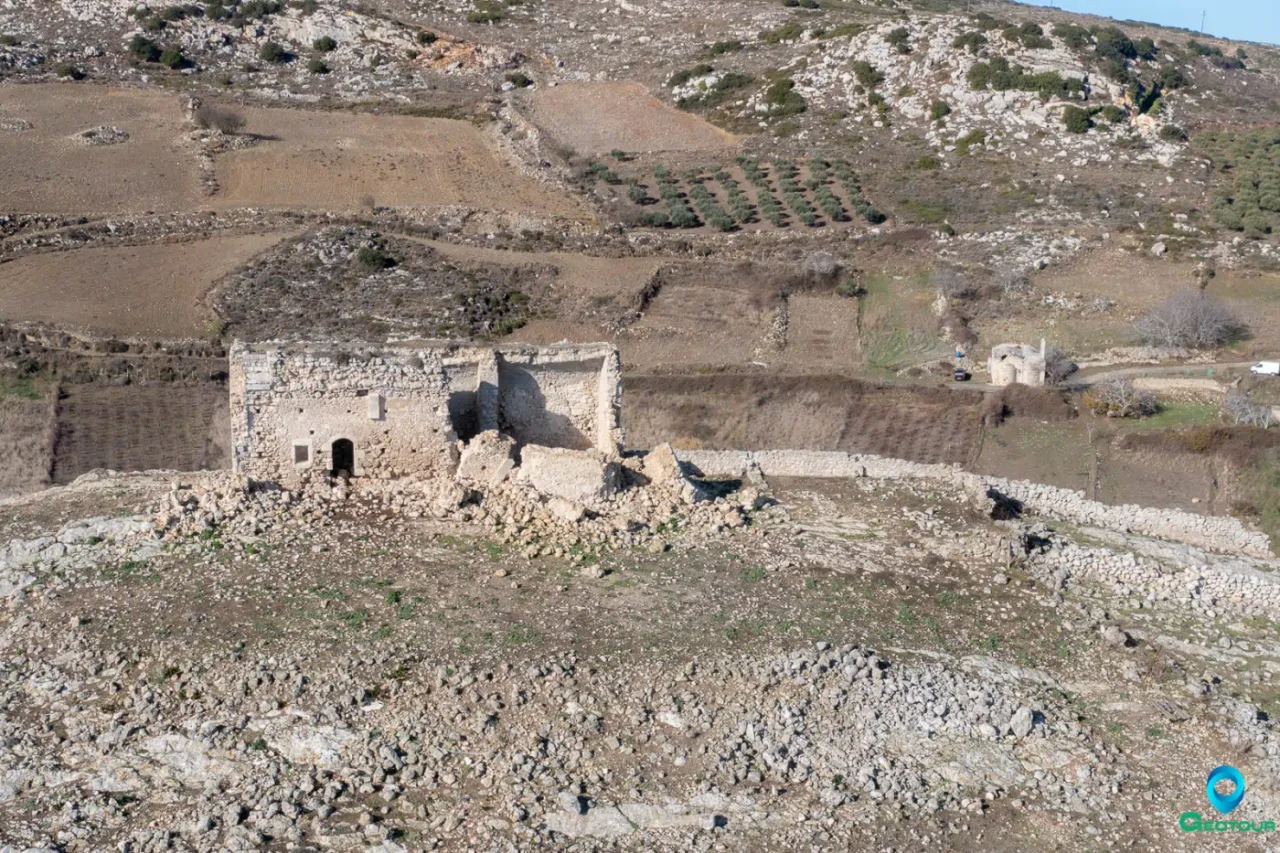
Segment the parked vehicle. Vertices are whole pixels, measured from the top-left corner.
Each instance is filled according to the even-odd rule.
[[[1262,361],[1251,366],[1250,372],[1256,375],[1263,375],[1280,376],[1280,361]]]
[[[968,380],[970,375],[966,369],[962,367],[956,367],[954,370],[953,379],[957,382],[963,382]]]

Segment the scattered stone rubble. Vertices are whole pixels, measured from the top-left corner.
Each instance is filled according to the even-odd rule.
[[[671,519],[680,520],[682,534],[749,536],[776,523],[761,490],[771,457],[753,453],[738,492],[716,499],[686,475],[669,445],[618,462],[619,490],[580,504],[539,493],[517,473],[508,443],[490,434],[467,445],[500,464],[473,465],[464,480],[380,481],[315,478],[294,492],[227,473],[183,475],[147,517],[99,518],[65,525],[56,535],[11,543],[0,555],[0,577],[12,616],[0,639],[0,815],[0,843],[35,849],[254,850],[272,843],[396,851],[467,845],[481,850],[575,845],[581,851],[735,849],[752,833],[766,832],[776,845],[811,843],[814,826],[831,827],[827,843],[845,843],[866,823],[946,812],[979,817],[1005,799],[1018,808],[1062,814],[1087,813],[1103,826],[1124,820],[1112,803],[1143,771],[1080,718],[1051,678],[978,659],[896,660],[894,653],[823,642],[778,655],[709,655],[684,662],[632,659],[603,666],[567,654],[493,663],[435,655],[422,664],[386,649],[327,660],[286,651],[268,660],[224,650],[187,654],[178,638],[144,649],[123,642],[104,650],[88,644],[80,620],[39,621],[40,608],[78,583],[100,583],[101,567],[201,546],[209,538],[233,549],[347,519],[437,518],[485,528],[526,558],[550,553],[573,561],[576,547],[661,549],[672,545]],[[1072,544],[1042,527],[1024,528],[1017,542],[1027,571],[1061,589],[1077,579],[1157,590],[1155,598],[1212,618],[1221,596],[1211,572],[1169,571],[1170,555],[1136,556]],[[1274,761],[1270,727],[1250,703],[1216,695],[1198,710],[1259,764]],[[951,534],[932,510],[903,509],[902,520],[938,537]],[[1105,622],[1104,640],[1120,649],[1134,645],[1131,633]],[[1189,564],[1227,559],[1179,551]],[[908,488],[937,490],[937,481],[910,478]]]
[[[1238,519],[1224,516],[1207,516],[1175,510],[1129,505],[1113,506],[1086,499],[1081,492],[1027,481],[1013,481],[966,472],[955,466],[918,463],[875,456],[823,451],[780,450],[776,451],[679,451],[680,460],[706,476],[735,476],[753,466],[768,476],[836,478],[923,479],[937,481],[958,487],[960,492],[980,501],[993,501],[1001,512],[1016,515],[1024,511],[1055,519],[1143,534],[1210,550],[1268,559],[1272,556],[1270,539],[1263,533],[1247,529]]]
[[[67,650],[55,660],[22,656],[0,679],[3,707],[31,709],[31,723],[2,719],[0,809],[20,799],[27,804],[0,838],[35,848],[123,844],[119,849],[253,850],[271,841],[399,851],[459,843],[563,844],[565,837],[584,839],[580,850],[602,850],[631,837],[627,849],[655,849],[668,830],[716,835],[766,827],[786,836],[797,812],[840,817],[851,827],[887,811],[926,815],[942,809],[981,813],[999,798],[1018,796],[1033,809],[1105,809],[1108,794],[1127,779],[1124,756],[1091,740],[1044,686],[1010,679],[980,680],[940,664],[896,664],[867,649],[823,643],[777,657],[702,659],[679,666],[629,666],[625,672],[590,666],[570,655],[491,668],[464,662],[423,666],[372,696],[369,673],[396,665],[384,655],[322,667],[286,656],[263,662],[217,656],[171,664],[172,674],[157,683],[138,654],[124,647],[111,660],[92,659],[72,624],[53,637]],[[136,797],[158,818],[152,828],[125,825],[123,810]],[[107,695],[114,709],[56,700],[67,692]],[[462,801],[447,795],[466,777],[478,787]],[[45,739],[39,721],[55,724],[65,737]],[[677,785],[660,781],[667,773],[680,774]]]

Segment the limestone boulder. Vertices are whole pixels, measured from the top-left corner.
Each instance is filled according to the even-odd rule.
[[[658,483],[674,482],[683,478],[683,473],[678,460],[672,447],[669,443],[663,443],[654,448],[644,457],[643,468],[643,473],[651,482]]]
[[[496,485],[504,480],[515,466],[515,440],[494,430],[487,430],[479,434],[466,444],[461,451],[456,474],[458,480],[484,485]]]
[[[602,453],[592,450],[574,450],[528,445],[521,450],[521,463],[517,473],[518,477],[540,493],[578,503],[593,503],[618,492],[622,471],[618,462]]]

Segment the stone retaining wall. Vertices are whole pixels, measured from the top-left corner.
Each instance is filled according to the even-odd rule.
[[[1032,558],[1033,562],[1051,571],[1060,571],[1097,582],[1130,585],[1151,594],[1158,600],[1171,600],[1200,611],[1228,609],[1248,615],[1265,615],[1275,618],[1280,612],[1280,578],[1259,569],[1241,566],[1193,566],[1180,570],[1170,570],[1151,559],[1068,542]]]
[[[1249,530],[1238,519],[1132,505],[1113,506],[1086,499],[1081,492],[1027,481],[1018,481],[969,473],[953,466],[919,463],[877,456],[823,451],[784,450],[764,451],[676,451],[680,461],[706,476],[739,477],[755,466],[766,476],[821,478],[925,479],[951,485],[974,495],[1002,499],[1030,513],[1067,522],[1090,525],[1188,544],[1203,549],[1267,559],[1272,556],[1270,540],[1265,533]]]

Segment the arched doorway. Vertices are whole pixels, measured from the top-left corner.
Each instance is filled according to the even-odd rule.
[[[344,438],[333,441],[331,449],[332,459],[332,475],[336,477],[343,476],[354,476],[355,470],[355,454],[353,442]]]

